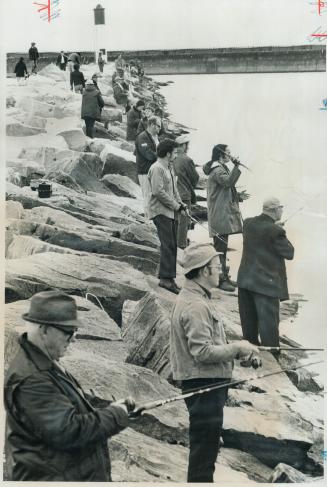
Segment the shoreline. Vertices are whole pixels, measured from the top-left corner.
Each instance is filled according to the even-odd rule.
[[[85,308],[85,326],[64,362],[86,389],[92,387],[100,397],[109,399],[113,393],[118,397],[128,393],[134,395],[139,402],[175,395],[177,390],[169,382],[169,361],[167,353],[167,339],[169,331],[169,314],[174,302],[174,296],[158,287],[156,268],[158,261],[158,240],[152,225],[143,218],[140,190],[135,181],[136,173],[133,149],[125,140],[126,129],[119,108],[113,99],[110,79],[112,66],[106,64],[104,77],[99,84],[106,100],[106,115],[109,121],[109,138],[87,139],[82,131],[79,117],[80,96],[69,92],[68,82],[55,66],[49,66],[22,88],[8,80],[7,98],[12,97],[7,116],[8,136],[7,183],[6,364],[14,352],[17,335],[24,325],[20,315],[34,292],[53,286],[77,296],[80,308]],[[308,373],[289,377],[283,374],[274,380],[255,381],[243,389],[233,389],[227,410],[223,436],[225,445],[217,466],[217,480],[222,468],[227,479],[253,482],[266,481],[280,462],[290,463],[309,479],[322,476],[323,463],[319,450],[323,430],[320,421],[321,390],[314,377]],[[184,481],[187,458],[187,416],[182,403],[149,413],[139,422],[110,442],[113,459],[113,475],[123,481]],[[214,305],[225,322],[229,339],[238,339],[241,335],[235,297],[215,290]],[[30,190],[28,182],[37,175],[52,181],[53,193],[50,199],[39,199],[36,193]],[[144,86],[135,78],[133,88],[137,96],[151,97],[161,87],[150,80]],[[280,366],[268,353],[264,353],[263,373]],[[92,293],[98,297],[105,311],[85,298],[86,293]],[[289,365],[298,363],[298,355],[283,357]],[[244,378],[248,372],[237,365],[234,372]],[[96,67],[83,65],[82,70],[90,75]],[[148,455],[149,448],[155,462],[151,465]],[[182,282],[181,270],[178,265],[178,283]],[[101,126],[97,125],[98,134],[105,135]],[[134,451],[131,444],[137,444],[140,451]],[[171,122],[173,129],[178,131],[178,125]],[[256,472],[251,468],[256,463]]]

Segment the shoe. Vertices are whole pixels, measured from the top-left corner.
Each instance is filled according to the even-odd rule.
[[[179,289],[175,283],[176,282],[171,282],[171,280],[165,279],[160,279],[159,286],[175,294],[179,294]]]
[[[230,266],[226,266],[226,275],[225,277],[226,281],[234,287],[236,288],[237,286],[237,282],[230,279],[229,270],[230,270]]]
[[[178,286],[174,279],[171,279],[171,281],[172,285],[176,287],[179,292],[181,291],[181,287]]]
[[[233,292],[235,291],[235,287],[231,285],[228,281],[229,280],[225,280],[227,279],[220,281],[218,287],[220,289],[227,292]]]

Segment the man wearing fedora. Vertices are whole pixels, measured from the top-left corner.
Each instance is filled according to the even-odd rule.
[[[5,381],[4,400],[6,411],[6,459],[11,481],[111,481],[110,461],[107,443],[108,438],[124,429],[129,424],[128,411],[134,408],[133,400],[129,398],[112,403],[106,402],[103,408],[95,408],[92,404],[95,398],[86,394],[76,380],[58,361],[65,353],[81,323],[77,315],[77,307],[74,298],[62,292],[46,291],[34,295],[31,300],[29,312],[23,315],[27,330],[19,339],[19,349],[9,368]]]
[[[211,303],[210,290],[218,285],[221,266],[219,255],[211,244],[192,244],[185,249],[183,266],[186,279],[183,287],[177,298],[172,314],[170,340],[170,350],[171,364],[174,380],[181,381],[181,386],[184,393],[191,390],[230,382],[234,358],[243,358],[258,352],[258,348],[246,341],[236,341],[232,343],[227,343],[223,325]],[[223,410],[227,395],[227,388],[223,388],[190,397],[185,400],[189,415],[189,440],[190,446],[187,482],[213,482],[214,473],[223,421]]]
[[[175,172],[177,177],[177,183],[178,191],[183,202],[186,206],[189,213],[191,209],[191,205],[196,203],[196,196],[194,191],[199,179],[199,175],[196,170],[194,162],[187,154],[189,146],[190,140],[189,134],[183,134],[175,139],[175,141],[178,145],[177,152],[177,156],[173,163]],[[179,214],[178,230],[177,237],[177,244],[180,249],[185,249],[188,244],[187,235],[190,218],[186,212],[183,214]]]
[[[280,301],[289,300],[285,260],[292,260],[294,256],[294,247],[287,238],[285,230],[281,225],[276,223],[281,219],[283,207],[278,199],[273,196],[264,200],[262,214],[244,221],[243,238],[243,252],[238,274],[238,297],[241,322],[244,338],[255,344],[259,344],[259,335],[262,346],[279,347],[279,313]]]

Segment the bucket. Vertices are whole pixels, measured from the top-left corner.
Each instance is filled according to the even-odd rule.
[[[41,183],[38,186],[38,197],[41,198],[47,198],[51,197],[52,193],[52,186],[51,184]]]

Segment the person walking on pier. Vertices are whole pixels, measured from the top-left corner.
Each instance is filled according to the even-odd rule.
[[[32,60],[31,73],[36,74],[37,74],[37,70],[39,55],[38,49],[37,48],[35,42],[32,42],[29,51],[29,58],[31,62]]]
[[[91,138],[95,137],[94,136],[94,125],[96,121],[101,119],[101,111],[104,106],[104,101],[100,93],[96,88],[93,83],[92,79],[86,81],[85,86],[82,97],[81,118],[84,119],[86,128],[86,135]]]
[[[207,183],[207,196],[208,216],[209,236],[213,238],[213,243],[216,250],[221,253],[220,258],[222,266],[222,271],[218,287],[225,291],[231,292],[235,290],[236,283],[230,280],[228,272],[227,262],[228,239],[229,235],[233,234],[242,233],[242,218],[238,203],[250,197],[245,191],[238,193],[235,186],[241,174],[239,167],[238,159],[232,158],[227,145],[219,144],[213,147],[211,160],[203,166],[204,173],[209,176]],[[227,166],[228,161],[232,161],[234,165],[234,169],[230,172]]]
[[[203,388],[230,382],[233,368],[233,360],[237,358],[245,358],[258,353],[258,348],[246,341],[236,341],[232,343],[227,343],[223,324],[213,307],[211,300],[210,289],[217,287],[221,266],[218,253],[211,244],[192,244],[185,249],[183,266],[186,279],[172,312],[170,336],[170,359],[174,381],[181,381],[183,394],[194,389]],[[185,400],[189,415],[189,458],[187,478],[187,482],[208,482],[212,483],[215,469],[223,423],[223,410],[227,398],[228,388],[223,388],[190,397]]]
[[[150,166],[148,176],[150,187],[150,197],[148,210],[150,219],[152,219],[157,229],[158,235],[160,242],[160,249],[159,286],[164,288],[174,293],[178,294],[179,288],[174,280],[176,276],[177,242],[178,213],[186,209],[178,193],[176,176],[173,167],[173,162],[177,154],[177,149],[178,145],[173,139],[165,139],[159,143],[157,148],[158,160]]]
[[[255,344],[259,344],[259,334],[261,345],[266,346],[279,347],[279,302],[289,299],[288,292],[285,260],[292,260],[294,256],[294,248],[286,236],[286,232],[278,222],[281,218],[283,207],[277,198],[272,197],[264,200],[262,214],[244,221],[243,236],[243,253],[237,277],[239,309],[244,338]]]
[[[135,142],[135,153],[139,184],[140,184],[144,203],[144,212],[146,217],[148,217],[148,209],[150,194],[150,189],[148,177],[148,172],[151,166],[157,159],[157,154],[156,150],[159,142],[158,137],[158,133],[160,129],[160,120],[156,117],[151,117],[148,121],[148,126],[146,130],[138,135]]]
[[[102,408],[95,407],[99,398],[85,392],[79,383],[60,363],[60,359],[65,355],[70,344],[75,341],[75,335],[82,322],[77,313],[77,306],[74,298],[62,292],[54,291],[46,291],[35,294],[31,299],[28,313],[23,315],[27,331],[20,336],[18,353],[10,364],[5,380],[4,401],[6,412],[6,456],[10,479],[14,481],[91,482],[107,482],[112,480],[109,454],[107,440],[127,427],[129,423],[128,412],[134,409],[135,404],[132,398],[113,402],[105,401]]]
[[[70,80],[71,90],[73,90],[77,93],[83,93],[83,90],[85,86],[85,80],[84,75],[80,70],[80,66],[81,65],[78,64],[74,65],[74,70],[70,74]]]
[[[25,80],[28,75],[28,73],[26,65],[23,57],[20,57],[20,58],[16,65],[15,64],[14,72],[16,75],[17,80],[20,85],[23,79]]]
[[[104,67],[105,61],[103,57],[103,53],[100,51],[99,50],[98,57],[98,64],[100,72],[103,73],[103,69]]]
[[[196,196],[194,191],[199,179],[199,175],[196,170],[193,160],[187,155],[190,139],[189,135],[185,134],[176,138],[176,143],[179,145],[177,150],[178,154],[174,162],[174,168],[177,178],[177,185],[180,197],[190,212],[191,209],[191,204],[196,204]],[[185,214],[180,214],[178,228],[177,244],[180,249],[185,249],[188,244],[187,234],[190,220],[186,212]]]
[[[66,67],[67,65],[68,59],[67,55],[65,55],[64,51],[61,51],[57,58],[57,62],[56,63],[58,67],[59,65],[60,70],[66,71]]]
[[[75,65],[79,65],[79,67],[81,63],[80,60],[80,56],[78,53],[74,52],[73,52],[69,55],[67,65],[68,63],[68,69],[70,73],[72,73]]]

